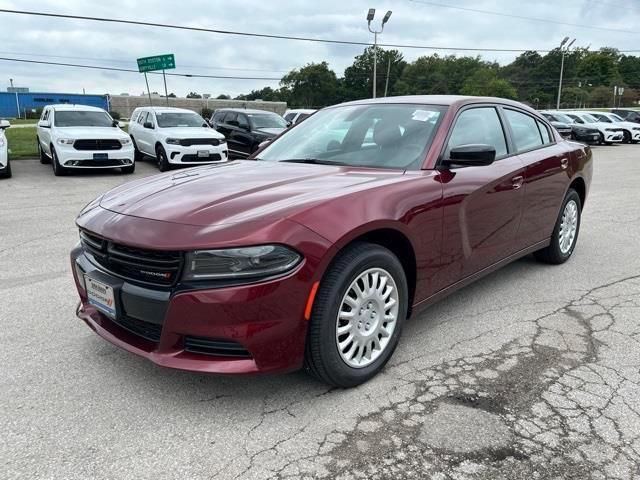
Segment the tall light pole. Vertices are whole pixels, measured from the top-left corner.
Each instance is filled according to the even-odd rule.
[[[575,42],[575,38],[570,41],[566,47],[565,46],[569,40],[569,37],[565,37],[562,41],[560,45],[561,54],[562,54],[560,75],[558,92],[557,99],[557,105],[556,109],[558,110],[560,109],[561,95],[563,78],[563,74],[565,54],[568,52],[571,46]]]
[[[376,98],[377,71],[377,35],[382,33],[385,25],[388,21],[393,11],[387,11],[382,20],[380,31],[371,29],[371,22],[373,21],[375,14],[375,9],[371,8],[368,11],[367,16],[368,28],[370,32],[374,34],[374,55],[373,78],[373,98]]]

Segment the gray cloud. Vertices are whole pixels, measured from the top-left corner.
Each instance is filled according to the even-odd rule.
[[[172,2],[112,0],[108,2],[0,0],[0,6],[4,8],[111,17],[261,33],[371,41],[364,17],[369,6],[378,8],[378,20],[387,9],[393,10],[393,15],[380,41],[386,43],[495,48],[552,49],[566,35],[577,36],[576,46],[613,46],[622,50],[638,48],[640,35],[587,29],[485,15],[426,5],[404,0],[385,1],[357,0],[342,1],[272,0],[223,1],[187,0]],[[339,75],[363,49],[356,46],[326,44],[252,38],[124,25],[0,14],[0,55],[52,61],[62,61],[128,68],[136,68],[135,57],[171,52],[176,54],[177,72],[222,75],[280,77],[284,72],[311,62],[327,61]],[[640,18],[640,4],[634,0],[608,0],[522,1],[494,0],[454,2],[443,0],[442,3],[575,23],[634,31]],[[81,92],[83,88],[89,93],[141,93],[145,87],[142,75],[0,62],[0,87],[13,77],[17,85],[30,87],[34,91]],[[240,80],[169,78],[169,90],[181,96],[190,91],[234,95],[268,85],[277,86],[277,82]],[[516,54],[500,53],[484,53],[483,58],[504,63],[511,61]],[[409,61],[434,51],[404,49],[403,53]],[[163,91],[162,78],[154,75],[150,80],[152,90]]]

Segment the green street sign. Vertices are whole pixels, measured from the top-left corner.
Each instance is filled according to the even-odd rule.
[[[138,58],[137,61],[139,72],[142,73],[152,71],[171,69],[175,69],[175,61],[174,54],[167,54],[163,55],[160,55],[148,57]]]

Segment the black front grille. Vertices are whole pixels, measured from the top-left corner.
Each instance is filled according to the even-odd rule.
[[[217,146],[221,144],[221,140],[216,138],[190,138],[186,139],[180,139],[180,146],[206,145],[210,145]]]
[[[251,356],[249,352],[239,343],[227,340],[214,339],[202,337],[186,336],[184,340],[184,349],[189,352],[217,356],[244,358],[250,358]]]
[[[136,335],[155,343],[159,342],[161,334],[162,326],[158,324],[147,322],[123,315],[121,318],[112,321],[123,328]]]
[[[221,155],[217,153],[204,157],[199,157],[198,155],[190,154],[184,155],[180,158],[182,162],[205,162],[218,161],[222,160]]]
[[[116,167],[125,165],[125,160],[117,159],[98,160],[94,160],[88,159],[90,160],[80,160],[73,166],[94,167],[107,167],[111,166]]]
[[[109,241],[96,236],[85,231],[81,231],[80,235],[85,251],[93,257],[97,263],[108,271],[127,279],[147,284],[166,286],[174,285],[177,281],[182,267],[183,257],[182,252],[140,249]]]
[[[118,150],[122,148],[122,145],[120,141],[116,139],[82,139],[74,141],[74,148],[77,150]]]

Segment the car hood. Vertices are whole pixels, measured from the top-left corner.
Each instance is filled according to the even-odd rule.
[[[100,207],[120,214],[179,224],[204,226],[226,224],[273,218],[285,218],[325,201],[385,184],[401,181],[405,176],[403,171],[255,161],[247,160],[205,166],[174,173],[161,174],[125,184],[105,194],[100,201]]]
[[[222,139],[224,136],[212,128],[202,127],[172,127],[168,128],[159,128],[158,131],[166,137],[189,138],[215,138]]]
[[[56,127],[56,131],[59,137],[66,137],[76,139],[114,139],[129,138],[127,134],[119,128],[115,127]]]
[[[274,137],[278,135],[286,129],[287,128],[259,128],[261,129],[256,129],[255,131],[271,137]]]

